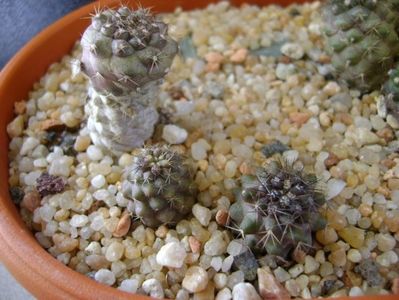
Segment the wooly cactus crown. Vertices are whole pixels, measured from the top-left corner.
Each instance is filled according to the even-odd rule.
[[[125,179],[122,184],[123,194],[129,199],[134,200],[134,213],[144,224],[151,227],[155,227],[162,224],[175,223],[179,221],[190,212],[195,201],[197,193],[197,188],[185,158],[181,155],[166,146],[151,146],[143,149],[136,155],[132,164],[125,174]]]
[[[357,88],[363,92],[367,92],[375,89],[379,89],[384,82],[387,76],[387,72],[392,68],[399,50],[399,38],[397,29],[399,25],[399,0],[328,0],[324,7],[325,31],[327,39],[327,45],[332,56],[332,64],[336,71],[337,78],[346,83],[352,88]]]
[[[142,9],[132,10],[124,5],[117,10],[109,9],[97,12],[92,18],[91,24],[84,33],[81,39],[82,52],[81,63],[82,70],[90,79],[92,88],[91,93],[91,99],[85,108],[88,115],[88,127],[92,139],[95,144],[104,146],[114,152],[130,151],[134,148],[142,146],[146,140],[152,136],[158,117],[156,106],[158,88],[162,79],[168,71],[178,50],[177,43],[167,35],[168,28],[166,24],[156,19],[148,9]]]
[[[290,163],[279,161],[273,161],[264,168],[260,168],[255,175],[245,175],[241,177],[242,187],[236,192],[236,201],[230,208],[231,227],[242,234],[247,245],[255,251],[286,258],[290,252],[300,245],[305,250],[312,246],[312,232],[324,228],[325,222],[318,209],[325,203],[325,196],[316,188],[317,178],[313,175],[309,175],[293,168]]]

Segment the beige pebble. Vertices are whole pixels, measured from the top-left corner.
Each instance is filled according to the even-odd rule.
[[[392,287],[391,289],[393,294],[399,295],[399,277],[398,277],[394,279],[393,279],[392,283]]]
[[[248,50],[246,48],[242,48],[237,50],[230,56],[230,60],[235,63],[240,63],[244,62],[248,54]]]
[[[303,125],[304,124],[309,120],[310,116],[311,115],[305,112],[293,112],[289,114],[289,119],[290,117],[291,122],[299,126]]]
[[[7,125],[7,132],[10,138],[18,137],[18,136],[22,135],[24,127],[24,119],[22,115],[19,115],[11,122]]]
[[[288,292],[278,281],[275,277],[266,266],[263,268],[258,268],[257,272],[258,276],[259,292],[263,299],[271,300],[273,299],[277,300],[290,299],[290,296]]]
[[[83,152],[84,151],[90,146],[91,142],[91,140],[89,136],[81,136],[79,135],[76,139],[74,146],[74,149],[79,152]]]
[[[209,281],[207,272],[202,268],[198,266],[192,266],[187,270],[184,278],[182,282],[182,286],[190,292],[193,293],[200,292],[206,289],[208,282]]]
[[[131,224],[131,216],[127,213],[122,216],[117,225],[116,228],[113,233],[113,236],[117,237],[121,237],[125,236],[128,232],[130,228]]]
[[[224,59],[223,55],[217,52],[210,52],[205,55],[205,59],[207,62],[213,64],[211,63],[220,64],[223,60]]]
[[[34,212],[35,209],[40,206],[41,198],[38,192],[36,191],[32,191],[25,194],[21,203],[21,206],[25,208],[31,212]]]
[[[193,253],[199,253],[201,249],[201,242],[194,237],[195,236],[190,236],[188,240],[189,242],[190,248]]]
[[[42,121],[39,126],[40,130],[45,131],[49,130],[54,131],[60,131],[64,129],[65,128],[65,124],[63,124],[60,120],[52,119],[49,119]]]
[[[16,114],[24,114],[26,111],[26,101],[19,101],[14,103],[14,110]]]
[[[227,211],[222,209],[223,210],[218,210],[215,217],[217,223],[222,226],[226,225],[228,218],[229,215]]]

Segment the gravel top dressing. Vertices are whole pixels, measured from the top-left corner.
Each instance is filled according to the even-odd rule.
[[[123,193],[124,169],[132,164],[138,155],[154,158],[139,147],[133,151],[114,154],[92,143],[86,117],[89,82],[77,65],[82,52],[79,42],[60,62],[52,64],[47,73],[34,86],[27,100],[15,103],[15,118],[6,128],[11,139],[9,146],[9,181],[11,198],[20,209],[21,216],[40,244],[63,264],[101,283],[132,293],[145,294],[155,298],[236,300],[275,297],[312,297],[353,296],[399,292],[399,161],[398,122],[384,107],[380,93],[363,94],[334,80],[330,58],[325,50],[319,2],[282,8],[277,6],[260,7],[247,5],[237,8],[223,2],[187,13],[180,10],[161,16],[169,26],[169,35],[179,43],[180,49],[157,95],[160,119],[146,145],[167,144],[167,148],[185,156],[196,187],[195,191],[182,180],[185,196],[196,202],[186,216],[178,215],[174,222],[147,227],[147,220],[137,215],[137,204]],[[309,243],[295,244],[287,255],[272,255],[250,250],[242,240],[243,230],[232,221],[228,210],[236,202],[235,190],[259,168],[276,160],[289,165],[288,169],[316,175],[317,179],[302,188],[316,189],[326,197],[317,209],[326,222],[322,228],[308,233]],[[180,182],[166,181],[161,184],[176,189]],[[187,169],[173,170],[187,179]],[[285,181],[295,176],[286,172]]]

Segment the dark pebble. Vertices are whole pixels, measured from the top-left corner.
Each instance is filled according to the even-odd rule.
[[[281,154],[282,153],[290,149],[288,146],[277,140],[278,141],[275,141],[262,147],[261,151],[264,156],[268,158],[277,153]]]
[[[23,198],[25,194],[23,190],[21,188],[17,187],[11,187],[9,190],[10,196],[14,204],[19,205],[23,199]]]
[[[368,285],[373,287],[378,286],[380,286],[384,284],[384,280],[382,276],[381,276],[379,272],[379,268],[376,262],[371,259],[368,259],[361,261],[354,269],[355,272],[361,275],[364,280],[366,280]]]
[[[245,279],[251,281],[256,279],[257,277],[257,270],[259,267],[257,260],[252,252],[249,249],[244,252],[236,256],[234,256],[234,267],[239,270],[241,270],[244,274]]]

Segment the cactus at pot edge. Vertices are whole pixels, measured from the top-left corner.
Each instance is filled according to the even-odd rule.
[[[95,144],[104,146],[114,152],[130,151],[134,148],[142,146],[146,140],[152,136],[158,117],[156,106],[158,88],[163,78],[167,73],[178,50],[177,43],[167,35],[167,25],[152,15],[148,9],[140,8],[134,11],[125,6],[123,6],[116,10],[109,9],[97,11],[91,20],[91,24],[86,30],[81,38],[82,54],[80,66],[82,70],[90,79],[91,86],[90,99],[86,106],[86,111],[88,115],[88,127],[92,139]]]
[[[399,39],[398,35],[399,21],[399,0],[328,0],[324,6],[323,13],[325,24],[325,31],[327,46],[332,57],[332,64],[335,69],[337,78],[348,85],[352,88],[356,88],[363,92],[367,92],[375,89],[379,89],[386,79],[388,71],[392,68],[395,62],[395,58],[399,51]]]
[[[165,146],[159,146],[155,145],[140,150],[139,154],[135,156],[133,162],[124,174],[125,178],[122,184],[123,194],[129,199],[134,200],[134,213],[144,224],[151,227],[155,227],[161,224],[176,223],[191,211],[193,205],[196,199],[197,189],[185,157]]]
[[[389,71],[389,77],[383,86],[382,91],[384,95],[382,98],[386,112],[392,114],[399,122],[399,65],[396,65],[395,68]]]
[[[230,208],[229,212],[231,223],[231,228],[240,233],[249,247],[255,251],[286,258],[290,252],[299,246],[306,248],[312,247],[312,232],[324,228],[326,222],[319,212],[319,208],[326,202],[323,194],[317,187],[317,176],[307,174],[294,168],[291,163],[279,161],[272,161],[265,167],[259,169],[255,175],[242,175],[241,180],[242,187],[236,192],[236,201]]]

